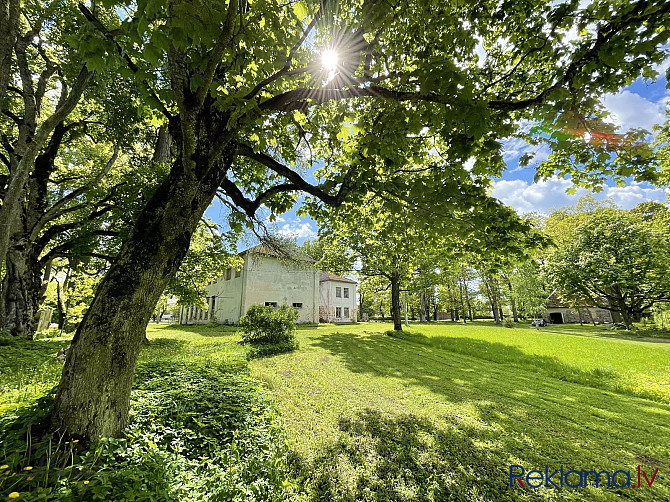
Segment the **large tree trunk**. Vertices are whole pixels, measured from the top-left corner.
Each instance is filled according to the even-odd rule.
[[[419,318],[420,322],[425,322],[426,320],[426,313],[425,315],[426,309],[425,294],[424,290],[420,290],[420,313]]]
[[[624,306],[621,310],[620,312],[622,321],[626,328],[628,330],[632,329],[633,323],[633,317],[627,308]]]
[[[99,285],[94,299],[75,333],[58,388],[52,419],[52,429],[71,437],[80,438],[83,444],[88,444],[100,437],[119,436],[127,424],[130,393],[137,359],[144,339],[146,327],[158,300],[169,281],[177,271],[189,247],[191,237],[202,215],[214,196],[232,159],[232,148],[224,152],[222,165],[213,166],[200,180],[191,172],[176,164],[142,212],[112,266]]]
[[[67,309],[65,297],[65,293],[67,290],[69,279],[70,270],[68,270],[66,277],[62,282],[56,279],[57,291],[57,305],[59,314],[58,321],[58,328],[61,332],[65,329],[66,323]]]
[[[402,331],[401,311],[400,294],[400,279],[398,273],[393,273],[391,276],[391,313],[393,321],[395,331]]]
[[[24,246],[13,246],[7,252],[5,275],[2,282],[2,316],[4,327],[10,335],[32,339],[36,330],[37,312],[42,300],[42,277],[41,268],[39,264]]]

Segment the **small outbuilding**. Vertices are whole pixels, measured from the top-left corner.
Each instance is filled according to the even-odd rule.
[[[577,323],[612,324],[617,321],[618,317],[609,310],[602,308],[592,306],[584,303],[571,305],[563,300],[554,292],[548,297],[546,311],[543,317],[547,322],[552,324]]]

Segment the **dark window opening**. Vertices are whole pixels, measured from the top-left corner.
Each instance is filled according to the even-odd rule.
[[[336,287],[336,297],[342,297],[341,287]]]
[[[303,307],[303,303],[301,302],[296,302],[298,303],[293,303],[292,306],[296,308],[301,308]]]
[[[226,271],[226,280],[230,280],[231,278],[232,269],[231,268],[227,268]]]
[[[271,306],[276,308],[277,306],[277,302],[265,302],[265,306],[268,307],[266,306]]]
[[[349,288],[344,288],[344,298],[349,298]]]
[[[235,278],[239,278],[241,275],[241,270],[236,270],[235,273]]]
[[[554,312],[556,313],[551,313],[549,314],[550,318],[550,322],[554,324],[563,324],[563,317],[561,313],[559,312]]]

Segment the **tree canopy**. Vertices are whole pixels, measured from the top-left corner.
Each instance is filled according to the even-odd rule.
[[[574,227],[572,239],[549,256],[547,269],[556,287],[567,295],[587,302],[592,305],[619,313],[628,329],[640,315],[647,313],[655,304],[670,301],[670,210],[661,204],[643,204],[630,211],[611,208],[600,208],[586,214],[585,220]]]
[[[205,210],[216,194],[232,210],[228,223],[234,231],[252,224],[261,205],[276,214],[290,209],[302,193],[312,198],[306,209],[317,218],[328,218],[326,207],[342,208],[342,215],[374,197],[416,201],[435,208],[445,201],[443,225],[462,204],[483,216],[468,220],[477,232],[455,232],[462,240],[473,234],[477,246],[493,248],[496,236],[514,238],[517,232],[501,228],[516,224],[509,211],[482,197],[483,180],[503,171],[502,142],[511,135],[549,143],[553,153],[538,174],[567,173],[583,184],[600,182],[603,175],[655,181],[656,168],[639,132],[622,138],[611,133],[598,98],[605,92],[614,92],[641,76],[653,77],[652,65],[666,58],[670,4],[663,0],[613,1],[459,1],[301,0],[294,2],[230,0],[100,2],[84,3],[5,0],[0,27],[6,26],[15,57],[7,65],[7,45],[0,43],[0,83],[8,82],[0,98],[4,115],[30,118],[8,149],[22,154],[6,162],[0,225],[9,230],[17,220],[16,210],[37,156],[58,124],[72,113],[91,81],[128,82],[131,96],[123,110],[136,111],[149,124],[166,126],[172,139],[166,162],[149,170],[156,185],[141,205],[73,340],[56,398],[52,427],[88,442],[100,436],[119,435],[128,418],[128,397],[144,329],[159,297],[179,269]],[[62,96],[38,114],[34,106],[41,91],[45,97]],[[50,49],[63,56],[61,68],[52,71]],[[8,246],[5,232],[0,233],[0,260],[4,260]],[[43,76],[55,79],[47,94]]]

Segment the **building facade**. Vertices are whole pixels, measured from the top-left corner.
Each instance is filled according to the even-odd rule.
[[[356,281],[326,272],[321,272],[319,289],[320,293],[319,322],[356,322],[357,312],[356,289],[357,285]]]
[[[553,291],[547,301],[546,311],[543,317],[548,323],[556,324],[573,323],[613,324],[612,323],[618,322],[618,316],[609,310],[585,304],[572,306],[565,302]]]
[[[322,282],[323,274],[313,266],[313,260],[305,259],[298,261],[282,259],[262,246],[257,246],[242,253],[243,265],[239,271],[233,268],[226,269],[221,277],[206,287],[207,310],[191,307],[182,307],[180,311],[179,322],[183,324],[197,324],[215,321],[224,324],[236,324],[252,305],[278,306],[285,305],[297,308],[299,313],[298,323],[318,323],[321,317],[321,312],[333,312],[325,318],[330,322],[350,322],[356,319],[356,281],[328,274]],[[323,297],[330,299],[330,290],[333,296],[330,303],[322,304]]]

